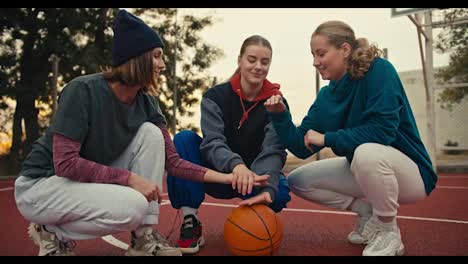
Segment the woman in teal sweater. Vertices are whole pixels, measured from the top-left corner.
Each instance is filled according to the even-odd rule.
[[[272,118],[274,126],[282,141],[293,154],[302,159],[309,157],[324,147],[330,147],[339,157],[311,163],[296,169],[289,174],[288,181],[291,190],[297,195],[312,202],[338,209],[355,211],[358,215],[357,228],[347,236],[349,241],[356,244],[367,244],[362,255],[403,255],[404,248],[396,219],[397,211],[400,204],[414,203],[427,197],[435,187],[437,176],[433,169],[430,158],[420,138],[412,111],[401,82],[396,71],[390,62],[379,57],[382,52],[363,38],[356,39],[351,26],[339,21],[330,21],[322,24],[313,32],[310,44],[315,66],[324,80],[330,80],[329,84],[321,89],[300,126],[296,127],[292,122],[290,113],[279,95],[271,97],[264,103]]]

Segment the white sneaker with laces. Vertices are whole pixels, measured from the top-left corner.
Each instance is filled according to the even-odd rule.
[[[75,245],[74,241],[63,242],[58,239],[55,234],[46,231],[40,224],[30,223],[28,230],[28,235],[39,248],[38,256],[76,256],[72,249]]]
[[[354,235],[356,237],[354,237],[355,241],[359,239],[360,244],[367,244],[376,236],[377,232],[382,231],[391,231],[395,228],[397,228],[395,222],[395,226],[390,227],[381,222],[376,215],[373,215],[365,222],[361,232]],[[360,238],[355,238],[358,236],[360,236]],[[350,236],[352,235],[351,233]]]
[[[145,234],[141,237],[136,237],[135,233],[131,231],[131,244],[125,254],[127,256],[182,256],[182,252],[178,248],[170,246],[168,242],[159,234],[154,230],[150,233]]]
[[[389,231],[378,231],[374,238],[368,244],[363,251],[363,256],[402,256],[404,253],[404,246],[401,239],[401,235],[398,227],[397,230]]]
[[[371,217],[371,215],[367,215],[365,216],[358,216],[355,230],[351,231],[348,236],[347,238],[350,243],[355,244],[365,244],[366,240],[362,235],[365,225],[369,220]]]
[[[366,240],[362,235],[364,228],[365,224],[367,223],[372,216],[373,212],[372,211],[372,207],[369,202],[361,200],[362,199],[357,199],[356,202],[357,203],[352,210],[353,211],[357,213],[357,220],[355,226],[355,230],[351,231],[347,238],[350,243],[357,244],[365,244]]]

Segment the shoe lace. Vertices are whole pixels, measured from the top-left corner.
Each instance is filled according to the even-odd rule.
[[[369,217],[362,216],[358,216],[358,218],[355,224],[355,228],[354,230],[360,234],[362,234],[366,224],[369,220]]]
[[[150,252],[155,255],[156,251],[158,251],[162,246],[166,246],[168,244],[167,243],[157,232],[153,230],[153,232],[148,234],[146,234],[142,237],[137,239],[142,240],[143,246],[142,246],[145,251]]]
[[[70,241],[65,242],[59,241],[59,247],[62,251],[67,252],[71,252],[73,248],[77,247],[76,246],[76,242],[72,240]]]
[[[370,244],[377,248],[381,248],[386,247],[388,243],[391,239],[391,231],[381,230],[376,230],[378,231],[374,233],[369,243]]]
[[[194,223],[192,217],[187,217],[189,218],[184,219],[184,223],[182,225],[182,229],[189,229],[194,227]]]
[[[76,242],[74,241],[69,241],[65,242],[61,241],[55,236],[54,235],[54,240],[50,243],[46,245],[45,244],[45,248],[52,251],[47,254],[52,256],[55,255],[61,255],[66,254],[72,252],[72,249],[76,246]]]
[[[378,233],[386,230],[379,228],[379,226],[375,224],[375,223],[371,217],[364,225],[361,234],[369,243],[374,239],[375,239]]]
[[[166,247],[170,247],[168,240],[158,233],[159,232],[153,231],[151,235],[151,241],[157,244],[160,244]]]
[[[183,223],[181,227],[181,238],[184,239],[191,239],[200,237],[201,227],[201,223],[200,223],[192,216],[188,216],[190,217],[185,218]]]

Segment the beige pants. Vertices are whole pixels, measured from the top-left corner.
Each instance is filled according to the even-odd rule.
[[[426,197],[424,186],[418,167],[411,159],[400,151],[392,147],[374,143],[366,143],[359,146],[355,151],[351,166],[345,157],[334,158],[313,162],[293,170],[288,177],[288,181],[291,191],[300,197],[319,204],[337,209],[345,210],[351,203],[355,197],[364,198],[370,202],[373,208],[373,213],[380,216],[396,216],[400,204],[414,203]]]

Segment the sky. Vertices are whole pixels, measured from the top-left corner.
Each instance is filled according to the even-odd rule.
[[[405,16],[391,18],[391,8],[338,8],[334,9],[318,8],[225,8],[217,9],[211,8],[189,9],[179,8],[179,15],[190,14],[197,16],[213,16],[214,24],[201,32],[201,36],[209,43],[223,49],[225,55],[211,66],[209,72],[220,80],[226,80],[237,67],[237,58],[242,42],[248,37],[255,34],[261,35],[269,40],[273,49],[273,56],[268,79],[281,85],[281,89],[290,106],[294,123],[300,123],[315,98],[315,73],[309,43],[311,34],[318,25],[329,20],[340,20],[347,23],[354,29],[356,37],[364,37],[379,47],[388,49],[388,58],[398,71],[404,71],[421,69],[421,61],[416,26]],[[448,65],[448,54],[439,54],[434,51],[434,67]],[[190,122],[198,127],[200,118],[199,104],[195,108],[195,116],[188,118],[181,118],[183,123]],[[433,29],[433,37],[437,36],[439,29]],[[320,86],[326,85],[328,81],[320,80]]]

